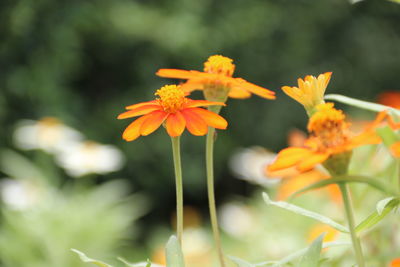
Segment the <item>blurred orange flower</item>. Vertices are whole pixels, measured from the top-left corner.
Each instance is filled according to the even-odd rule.
[[[392,153],[395,157],[399,157],[400,159],[400,142],[397,142],[393,144],[390,148],[390,149]]]
[[[186,92],[190,92],[194,90],[208,90],[210,91],[223,90],[227,91],[221,94],[229,97],[242,99],[250,97],[252,93],[267,99],[275,99],[275,93],[262,87],[256,85],[241,78],[232,78],[235,68],[235,66],[232,59],[219,55],[214,55],[209,57],[207,61],[204,64],[204,72],[192,70],[168,69],[159,69],[156,74],[161,77],[181,79],[188,80],[182,85],[182,89]],[[208,92],[212,95],[216,92]],[[216,98],[212,98],[213,101]]]
[[[398,109],[400,109],[400,92],[396,91],[388,91],[378,95],[378,103],[388,106]]]
[[[400,267],[400,258],[395,258],[397,259],[392,260],[390,264],[390,267]]]
[[[366,144],[376,144],[381,142],[381,140],[374,130],[387,116],[386,112],[379,113],[375,121],[371,124],[361,133],[355,136],[349,131],[349,123],[345,122],[345,114],[340,110],[335,109],[333,103],[320,104],[316,107],[316,111],[311,117],[308,124],[308,129],[310,136],[306,141],[304,147],[291,147],[284,149],[278,154],[277,158],[268,168],[269,171],[274,171],[292,167],[296,167],[299,171],[303,172],[311,169],[318,164],[322,163],[332,156],[337,154],[341,154],[345,152],[350,151],[354,148]]]
[[[203,106],[220,105],[225,105],[224,103],[216,102],[212,102],[204,100],[192,100],[185,97],[185,93],[181,90],[180,86],[172,85],[167,85],[157,90],[155,94],[159,97],[155,100],[136,104],[126,107],[127,111],[119,115],[117,119],[122,119],[141,116],[130,124],[123,133],[123,139],[127,141],[132,141],[136,139],[140,136],[146,136],[150,134],[160,127],[165,121],[165,126],[168,134],[172,137],[176,137],[181,135],[186,127],[191,134],[200,136],[206,134],[209,126],[219,129],[226,129],[227,125],[227,121],[217,114],[199,107]]]
[[[308,110],[312,109],[316,106],[320,104],[324,103],[324,94],[327,86],[331,78],[332,72],[325,72],[327,73],[321,74],[317,77],[309,75],[304,78],[304,80],[300,78],[298,80],[298,87],[283,86],[282,89],[286,94],[304,106]]]
[[[339,231],[327,225],[323,224],[317,224],[310,229],[308,236],[308,241],[310,242],[314,241],[317,237],[324,233],[325,233],[325,235],[323,241],[324,242],[330,242],[335,241],[336,238],[339,233]]]
[[[277,198],[279,200],[284,200],[291,196],[291,195],[307,186],[312,184],[321,180],[330,178],[330,176],[316,169],[314,169],[301,173],[296,170],[292,169],[292,173],[288,172],[289,176],[284,176],[286,175],[281,172],[282,183],[278,189]],[[323,191],[336,203],[341,203],[341,195],[338,186],[333,184],[321,189]],[[274,173],[269,173],[269,175],[276,175],[279,173],[277,172]]]

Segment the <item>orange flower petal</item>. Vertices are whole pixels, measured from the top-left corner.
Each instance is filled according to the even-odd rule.
[[[185,128],[186,123],[185,118],[179,111],[174,114],[170,114],[167,119],[166,124],[166,128],[168,133],[171,137],[175,137],[180,136],[183,132]]]
[[[163,111],[155,111],[147,115],[148,117],[142,124],[140,128],[140,134],[144,136],[146,136],[150,134],[160,127],[161,125],[168,116],[169,114]]]
[[[297,166],[298,170],[303,172],[311,169],[315,167],[315,165],[316,165],[325,161],[330,155],[329,153],[316,153],[309,156],[300,162]]]
[[[397,259],[392,260],[390,264],[390,267],[400,267],[400,258],[395,258]]]
[[[233,86],[236,87],[238,87],[249,91],[252,93],[264,98],[269,99],[276,99],[275,94],[274,92],[264,88],[251,83],[241,78],[230,78],[234,80]]]
[[[227,105],[221,102],[215,102],[204,100],[194,100],[188,99],[189,101],[185,104],[185,108],[192,108],[204,106],[208,106],[217,105],[225,106]]]
[[[313,154],[313,152],[305,148],[294,147],[290,147],[282,150],[279,153],[276,160],[270,165],[268,166],[268,170],[271,171],[275,171],[283,169],[294,166],[295,165],[304,158],[306,158],[312,154]]]
[[[201,74],[203,73],[201,72],[192,70],[190,71],[186,70],[174,69],[159,69],[156,73],[157,76],[168,78],[184,79],[188,79],[197,78],[200,76],[205,76]]]
[[[228,95],[228,97],[239,99],[244,99],[249,98],[251,97],[251,93],[243,89],[236,87],[232,87],[229,92]]]
[[[124,107],[129,110],[129,109],[133,109],[143,106],[147,105],[151,105],[158,104],[158,101],[156,100],[151,100],[153,101],[149,101],[136,104]]]
[[[124,131],[122,136],[124,140],[128,141],[132,141],[136,139],[140,136],[140,128],[143,123],[148,117],[150,115],[146,115],[137,119],[130,124]]]
[[[191,108],[186,111],[189,112],[194,113],[201,117],[204,122],[209,126],[219,129],[226,129],[228,124],[226,120],[224,118],[217,114],[208,110],[200,108]]]
[[[159,105],[142,105],[144,106],[140,106],[133,109],[131,109],[121,114],[117,117],[119,119],[123,119],[138,116],[146,114],[156,110],[160,110],[162,107]]]
[[[393,145],[391,145],[390,149],[392,153],[395,157],[400,157],[400,142],[398,142],[394,143]]]
[[[186,82],[180,85],[180,87],[183,91],[187,92],[191,92],[195,90],[202,90],[204,86],[204,82],[203,79],[191,79]]]
[[[186,122],[186,126],[189,132],[194,135],[199,136],[205,135],[208,131],[208,128],[206,123],[205,122],[200,116],[193,112],[190,112],[190,109],[185,109],[181,111],[182,115],[185,117]]]
[[[303,173],[297,173],[297,175],[287,178],[283,180],[281,185],[279,188],[277,198],[279,200],[285,200],[294,193],[307,186],[324,178],[325,177],[321,172],[314,170],[311,171]]]
[[[342,195],[340,190],[337,184],[333,184],[329,185],[325,188],[327,189],[331,199],[336,203],[338,203],[338,204],[342,202]]]

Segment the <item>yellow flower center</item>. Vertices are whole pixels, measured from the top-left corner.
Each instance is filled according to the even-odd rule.
[[[232,76],[235,69],[235,65],[233,64],[233,60],[227,57],[226,57],[219,55],[213,55],[208,58],[208,59],[204,64],[204,72],[216,74],[220,74],[231,77]]]
[[[318,142],[321,149],[337,146],[343,144],[347,140],[349,136],[348,131],[349,124],[345,122],[345,117],[344,113],[340,110],[335,109],[333,103],[325,103],[316,106],[316,112],[312,116],[309,121],[308,126],[308,130],[311,134]]]
[[[186,103],[187,99],[185,98],[185,94],[183,90],[181,90],[180,86],[174,85],[166,85],[156,91],[155,95],[159,96],[158,100],[160,104],[165,109],[163,110],[170,113],[174,113],[182,108],[182,106]]]

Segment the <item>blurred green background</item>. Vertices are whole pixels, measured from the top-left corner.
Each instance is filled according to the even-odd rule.
[[[219,54],[233,58],[236,65],[235,75],[277,92],[277,101],[268,101],[255,96],[247,100],[230,100],[221,113],[229,122],[229,130],[219,133],[216,148],[216,186],[218,202],[235,195],[249,195],[255,188],[232,177],[227,164],[230,156],[237,148],[259,145],[276,151],[286,145],[286,133],[293,128],[305,129],[306,117],[301,106],[279,91],[282,85],[296,85],[297,78],[332,71],[333,75],[327,91],[374,102],[379,93],[389,90],[399,90],[398,81],[400,73],[400,5],[389,1],[369,0],[353,3],[343,0],[318,1],[310,0],[182,0],[168,1],[90,0],[86,1],[66,0],[5,0],[0,2],[0,118],[1,128],[0,149],[16,149],[11,136],[19,119],[39,119],[46,116],[54,116],[96,142],[116,145],[127,157],[126,165],[118,172],[89,178],[98,184],[121,177],[128,179],[130,192],[140,192],[149,196],[150,211],[141,220],[142,230],[137,236],[137,240],[144,240],[147,232],[161,222],[168,223],[175,207],[175,194],[170,141],[164,129],[128,144],[121,139],[121,133],[129,122],[115,120],[127,105],[152,99],[154,91],[165,84],[174,82],[153,75],[160,68],[176,68],[202,70],[202,64],[210,55]],[[207,208],[204,163],[204,138],[191,136],[185,133],[182,139],[185,202],[202,211],[207,219]],[[60,169],[61,185],[71,179]],[[29,158],[33,157],[31,152],[18,151]],[[201,93],[195,92],[193,98],[202,98]]]

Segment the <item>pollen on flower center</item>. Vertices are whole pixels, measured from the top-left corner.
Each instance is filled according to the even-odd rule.
[[[178,110],[181,109],[186,100],[184,91],[180,89],[180,86],[174,85],[166,85],[156,91],[155,95],[159,96],[158,100],[166,112],[174,113]]]
[[[308,125],[308,130],[313,136],[317,138],[322,147],[331,147],[339,145],[344,143],[348,138],[348,130],[349,124],[345,122],[345,117],[344,113],[340,110],[335,109],[333,103],[325,103],[319,105],[316,107],[317,111],[310,119]]]
[[[208,58],[208,59],[204,64],[204,71],[210,73],[218,74],[222,74],[228,76],[232,76],[234,72],[235,68],[235,66],[232,59],[219,55],[213,55]]]

